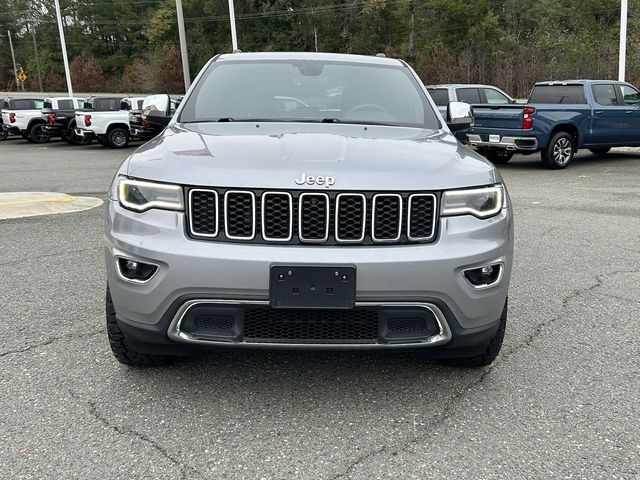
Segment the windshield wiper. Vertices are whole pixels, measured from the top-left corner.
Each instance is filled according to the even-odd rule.
[[[341,120],[337,118],[336,118],[326,117],[328,118],[323,118],[321,121],[321,123],[341,123]]]

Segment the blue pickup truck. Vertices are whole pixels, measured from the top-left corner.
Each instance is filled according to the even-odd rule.
[[[604,155],[614,146],[640,146],[640,92],[633,86],[627,83],[608,80],[578,80],[557,82],[540,82],[535,84],[526,104],[497,105],[491,108],[478,110],[475,114],[475,124],[467,133],[468,143],[495,163],[507,163],[515,152],[527,154],[540,152],[544,165],[551,169],[565,168],[570,162],[578,149],[585,148],[597,155]]]

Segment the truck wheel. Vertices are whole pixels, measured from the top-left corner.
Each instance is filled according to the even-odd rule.
[[[603,156],[607,154],[611,149],[610,147],[608,148],[599,148],[589,149],[594,155]]]
[[[106,315],[107,333],[112,352],[116,359],[121,363],[130,366],[140,367],[159,366],[169,363],[174,357],[146,354],[133,349],[128,343],[124,334],[117,324],[115,311],[108,286],[107,285],[105,308]]]
[[[575,149],[575,139],[567,132],[561,131],[553,135],[547,147],[541,151],[542,160],[545,166],[550,169],[563,169],[570,163],[573,158]]]
[[[443,362],[447,365],[455,367],[474,368],[490,365],[497,357],[501,349],[505,333],[507,320],[508,302],[508,298],[506,299],[501,316],[498,329],[489,342],[484,352],[475,356],[463,358],[455,358],[445,359]]]
[[[507,150],[499,149],[487,149],[483,154],[486,158],[494,164],[506,164],[513,157],[513,153]]]
[[[32,126],[29,131],[29,135],[28,139],[32,142],[41,144],[46,143],[50,140],[50,135],[44,129],[44,124],[39,123]]]
[[[121,127],[114,127],[107,133],[106,138],[107,144],[112,148],[118,149],[127,147],[129,142],[130,137],[128,131]]]

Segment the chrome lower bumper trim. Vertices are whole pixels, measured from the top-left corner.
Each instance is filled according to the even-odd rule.
[[[405,343],[323,343],[315,344],[311,343],[267,342],[246,342],[209,340],[198,338],[180,330],[183,319],[192,307],[209,304],[220,305],[220,304],[269,306],[269,300],[225,300],[195,299],[184,303],[177,311],[168,329],[167,334],[172,340],[185,343],[216,346],[291,349],[326,349],[330,350],[371,349],[396,349],[435,346],[441,345],[450,341],[452,337],[451,330],[442,311],[435,305],[430,303],[410,302],[356,302],[356,307],[403,307],[423,308],[432,312],[437,321],[439,329],[437,334],[422,340]]]
[[[505,136],[500,139],[500,142],[491,142],[482,140],[481,135],[475,134],[468,134],[467,136],[469,144],[474,147],[485,147],[498,148],[510,150],[536,151],[538,147],[538,140],[534,137],[525,137]]]

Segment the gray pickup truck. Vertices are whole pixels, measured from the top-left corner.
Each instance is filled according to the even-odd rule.
[[[472,105],[474,109],[474,121],[478,116],[489,117],[497,108],[514,105],[517,109],[517,101],[500,89],[494,86],[481,84],[442,84],[438,85],[427,86],[428,91],[436,104],[441,114],[445,115],[448,104],[455,101],[468,103]],[[504,163],[503,158],[512,155],[504,150],[492,149],[485,149],[480,152],[487,158],[494,163]],[[468,143],[467,130],[460,130],[455,132],[456,138],[463,143]]]
[[[470,104],[449,103],[446,124],[414,71],[404,61],[377,57],[313,53],[234,53],[214,57],[201,71],[165,130],[125,160],[110,187],[106,212],[105,253],[107,277],[106,310],[107,331],[114,356],[126,365],[153,365],[207,348],[369,349],[413,349],[464,367],[490,364],[500,351],[507,319],[507,296],[513,257],[513,224],[509,197],[500,174],[491,163],[455,140],[450,129],[467,128],[472,121]]]

